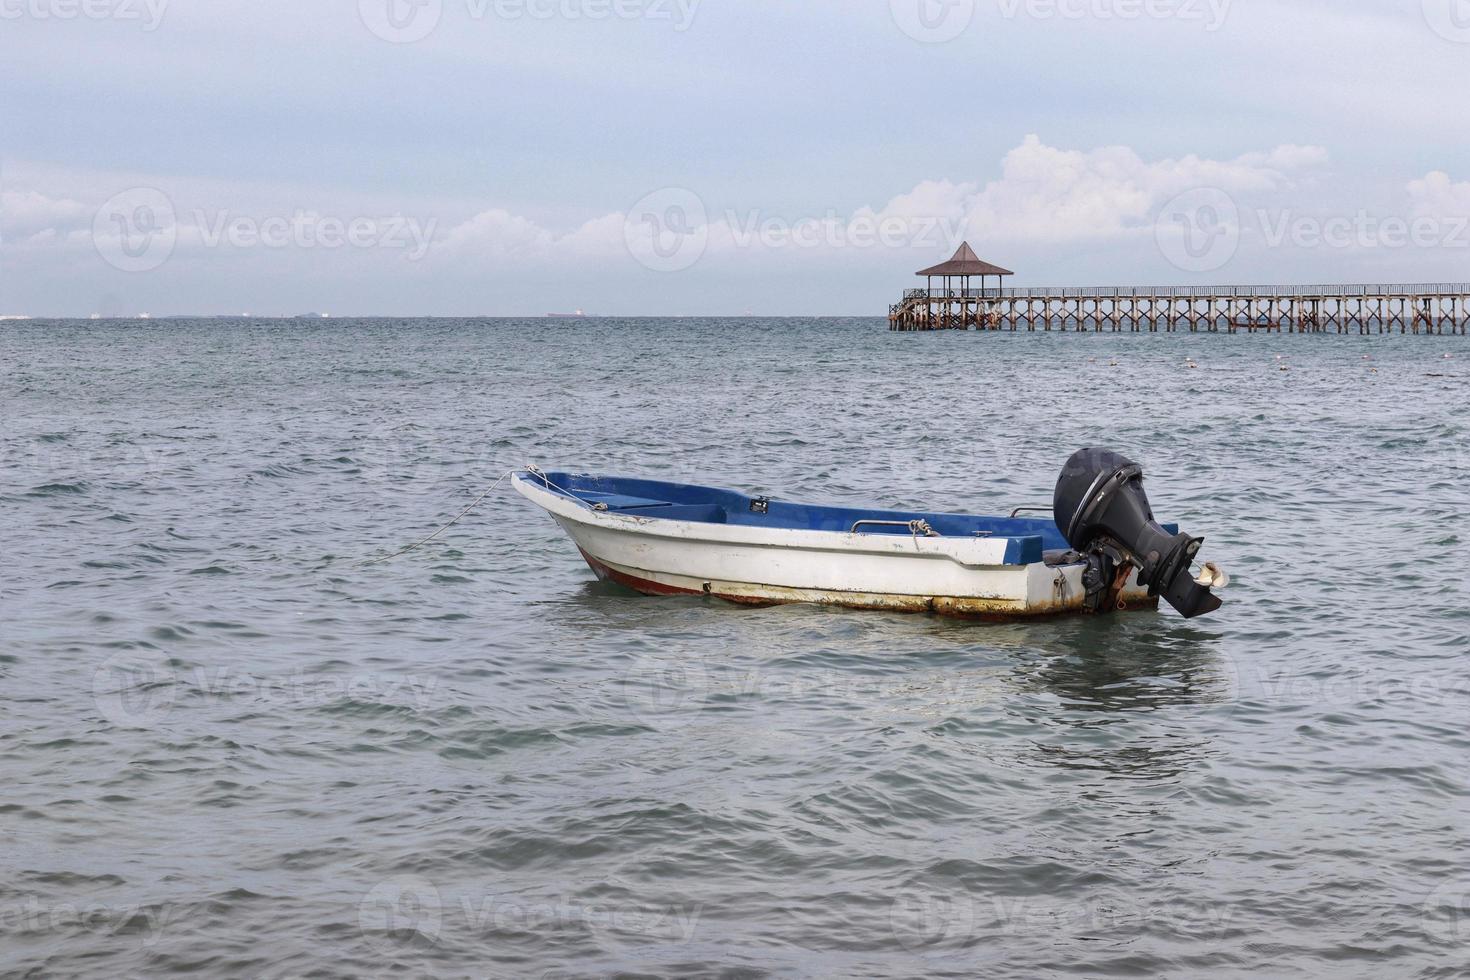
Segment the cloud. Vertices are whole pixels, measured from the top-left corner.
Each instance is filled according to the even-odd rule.
[[[187,280],[205,263],[215,275],[249,275],[246,264],[273,253],[282,272],[303,268],[297,248],[215,247],[227,219],[263,220],[294,213],[280,202],[298,200],[312,214],[335,214],[345,219],[408,209],[427,230],[425,252],[414,273],[416,281],[449,283],[491,280],[510,273],[526,284],[526,302],[537,301],[535,283],[561,274],[571,262],[589,283],[605,279],[637,280],[626,272],[694,270],[732,283],[749,274],[800,269],[803,275],[865,277],[870,280],[940,259],[967,237],[985,256],[1013,266],[1065,254],[1107,254],[1139,276],[1160,263],[1153,236],[1155,220],[1168,202],[1188,191],[1204,188],[1223,191],[1244,207],[1287,207],[1326,169],[1330,155],[1320,147],[1287,144],[1221,159],[1192,155],[1149,159],[1127,145],[1068,150],[1029,135],[994,164],[976,166],[996,173],[992,180],[925,179],[883,202],[842,209],[812,207],[808,214],[749,206],[717,209],[691,190],[667,189],[648,195],[633,211],[612,211],[558,228],[502,202],[482,209],[462,201],[368,201],[332,195],[331,189],[220,186],[141,175],[58,175],[41,168],[12,183],[3,198],[4,248],[33,262],[70,257],[83,275],[98,252],[122,253],[121,243],[92,241],[94,216],[110,191],[128,184],[163,187],[177,216],[175,257],[208,261],[171,263],[160,275],[175,283]],[[1407,186],[1415,207],[1437,214],[1451,207],[1470,212],[1470,188],[1437,171]],[[318,252],[311,267],[347,280],[382,278],[368,254],[400,255],[386,250],[343,249]],[[1092,274],[1060,266],[1049,271],[1053,279]]]
[[[709,213],[687,233],[700,235],[708,254],[737,256],[798,247],[803,255],[831,254],[855,248],[943,250],[964,237],[1015,244],[1092,242],[1147,232],[1160,206],[1179,193],[1204,186],[1240,195],[1286,190],[1327,163],[1328,151],[1319,147],[1285,145],[1221,161],[1192,155],[1149,161],[1125,145],[1075,151],[1051,146],[1032,134],[1003,157],[998,178],[985,183],[927,179],[878,206],[861,206],[845,214],[829,211],[804,215],[774,215],[756,206]],[[613,211],[566,230],[556,230],[499,205],[453,222],[434,244],[434,255],[485,259],[531,267],[565,259],[628,259],[628,214]],[[23,188],[3,194],[3,230],[6,242],[36,245],[85,244],[96,205]],[[1447,176],[1433,174],[1411,186],[1421,198],[1450,193]],[[181,247],[195,245],[189,211],[180,208]]]
[[[450,230],[442,245],[451,252],[472,252],[477,254],[498,257],[512,256],[539,257],[549,254],[556,242],[556,235],[526,218],[512,214],[505,209],[497,208],[480,213]]]
[[[55,198],[32,189],[0,192],[0,241],[7,243],[34,241],[40,243],[57,240],[69,232],[90,224],[95,210],[69,198]]]
[[[1329,153],[1324,147],[1288,144],[1279,146],[1266,155],[1248,154],[1239,159],[1249,164],[1261,164],[1280,171],[1293,171],[1326,166],[1329,161]]]
[[[1327,162],[1327,150],[1316,147],[1284,146],[1223,161],[1193,156],[1147,161],[1129,147],[1115,146],[1086,151],[1066,150],[1046,145],[1033,134],[1005,156],[1000,179],[986,184],[962,200],[967,234],[1024,242],[1067,243],[1119,237],[1151,230],[1158,209],[1170,199],[1187,191],[1210,187],[1233,195],[1272,192],[1289,188],[1302,173]]]
[[[622,248],[625,218],[621,213],[614,213],[592,220],[565,234],[558,234],[506,209],[495,208],[480,213],[451,228],[437,247],[440,252],[450,255],[484,257],[531,262],[569,257],[597,257],[615,254]]]
[[[882,205],[860,207],[844,217],[831,212],[790,218],[747,209],[707,215],[703,224],[687,231],[699,234],[711,255],[750,253],[798,245],[804,252],[832,252],[870,242],[880,247],[942,249],[967,236],[990,241],[1054,243],[1088,242],[1149,232],[1159,208],[1176,195],[1196,188],[1215,188],[1237,196],[1286,190],[1328,162],[1328,152],[1321,147],[1286,145],[1221,161],[1191,155],[1148,162],[1129,147],[1115,146],[1083,151],[1051,147],[1032,134],[1003,158],[1000,178],[987,183],[926,180]],[[557,233],[500,207],[482,212],[452,228],[441,243],[446,253],[533,261],[567,255],[626,258],[625,213],[610,213],[566,233]]]
[[[1411,204],[1413,217],[1452,218],[1470,216],[1470,182],[1456,182],[1444,171],[1433,171],[1422,178],[1410,182],[1406,188]]]

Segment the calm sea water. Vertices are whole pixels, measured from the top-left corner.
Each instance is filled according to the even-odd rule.
[[[439,321],[18,323],[0,327],[0,493],[5,567],[0,575],[0,972],[17,975],[467,976],[1454,977],[1470,972],[1470,546],[1470,348],[1462,338],[889,334],[879,320]],[[1156,511],[1198,535],[1235,577],[1222,613],[1187,625],[1170,611],[1009,626],[797,607],[749,611],[699,599],[649,600],[597,583],[555,524],[510,492],[499,492],[436,544],[386,565],[358,565],[433,531],[506,470],[525,463],[701,481],[814,500],[986,512],[1046,501],[1065,457],[1084,444],[1108,444],[1144,462]]]

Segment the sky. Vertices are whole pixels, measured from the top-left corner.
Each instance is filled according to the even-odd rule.
[[[1015,271],[1014,286],[1470,282],[1470,0],[0,0],[0,315],[278,314],[520,316],[580,310],[607,315],[884,315],[922,269],[969,240],[981,257]]]

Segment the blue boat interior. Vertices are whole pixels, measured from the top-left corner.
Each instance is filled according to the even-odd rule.
[[[591,509],[627,514],[645,518],[784,529],[868,534],[912,536],[912,522],[923,521],[941,537],[981,537],[1007,540],[1005,564],[1023,565],[1043,561],[1044,553],[1068,551],[1068,542],[1050,519],[995,517],[823,506],[752,497],[737,491],[666,482],[569,473],[521,474],[522,478]]]

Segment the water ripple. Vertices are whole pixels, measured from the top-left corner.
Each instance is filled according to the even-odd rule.
[[[6,524],[0,826],[0,963],[4,972],[104,977],[189,972],[249,975],[735,976],[1462,976],[1469,972],[1470,606],[1465,528],[1470,428],[1456,413],[1470,382],[1457,338],[888,334],[877,321],[556,321],[21,323],[0,328]],[[498,494],[436,544],[385,565],[359,565],[433,532],[506,469],[526,463],[701,481],[841,503],[996,512],[1048,498],[1059,465],[1075,447],[1106,442],[1144,462],[1156,511],[1196,532],[1236,578],[1220,616],[1187,624],[1168,612],[1002,626],[808,608],[738,609],[699,599],[647,600],[596,582],[554,524],[511,493]]]

